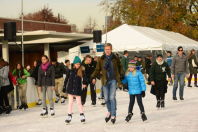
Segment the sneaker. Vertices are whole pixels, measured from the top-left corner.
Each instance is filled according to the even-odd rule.
[[[142,112],[141,115],[142,121],[146,121],[147,119],[147,118],[144,112]]]
[[[157,100],[157,104],[156,107],[159,108],[160,108],[160,100]]]
[[[178,97],[173,97],[173,101],[174,99],[176,102],[177,98]]]
[[[133,113],[129,113],[126,117],[125,121],[128,122],[130,121],[133,115]]]
[[[50,108],[50,110],[51,116],[55,116],[55,113],[54,108]]]
[[[81,113],[80,116],[81,123],[85,123],[86,119],[85,121],[85,117],[84,113]]]
[[[36,105],[42,105],[42,101],[43,100],[39,99]]]
[[[66,117],[65,123],[69,124],[71,122],[72,118],[72,114],[68,114],[67,119]]]
[[[45,117],[48,116],[48,112],[47,108],[43,108],[42,113],[40,115],[41,117]]]

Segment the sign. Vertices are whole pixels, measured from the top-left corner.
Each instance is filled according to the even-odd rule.
[[[96,45],[96,51],[99,52],[104,52],[104,45],[102,44],[98,44],[100,45]]]
[[[90,53],[90,49],[89,46],[82,46],[84,47],[80,47],[81,54],[82,53]]]

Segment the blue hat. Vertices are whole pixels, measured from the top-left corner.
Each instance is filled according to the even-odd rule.
[[[81,59],[77,56],[75,56],[73,63],[74,64],[81,63]]]

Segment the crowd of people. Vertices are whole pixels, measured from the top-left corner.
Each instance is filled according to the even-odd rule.
[[[94,57],[87,55],[82,61],[77,55],[71,65],[70,60],[65,60],[65,64],[57,62],[57,59],[50,59],[45,55],[42,56],[40,60],[34,62],[33,68],[28,64],[25,69],[21,64],[17,64],[15,69],[11,72],[9,69],[9,63],[1,59],[0,62],[0,114],[10,114],[12,110],[9,102],[8,95],[13,90],[15,84],[17,91],[17,109],[24,110],[28,109],[27,96],[26,98],[27,84],[27,78],[30,77],[34,78],[36,88],[38,97],[37,105],[42,105],[42,111],[40,114],[41,117],[45,117],[49,115],[55,116],[55,110],[54,103],[59,103],[64,104],[67,99],[68,101],[68,114],[65,121],[68,125],[72,120],[74,99],[77,103],[80,115],[80,120],[83,124],[86,120],[83,108],[86,102],[88,85],[90,86],[91,100],[92,101],[91,105],[95,106],[97,103],[96,84],[96,80],[100,80],[102,85],[101,88],[101,94],[99,98],[104,100],[101,105],[106,105],[107,109],[107,112],[105,116],[105,123],[110,121],[114,124],[116,121],[117,111],[116,90],[121,89],[129,93],[129,103],[128,112],[125,119],[128,123],[133,115],[133,109],[136,97],[141,114],[141,117],[143,121],[147,120],[142,98],[146,96],[146,87],[151,85],[151,89],[150,93],[156,96],[156,108],[165,108],[165,95],[167,92],[168,85],[173,86],[173,100],[177,100],[177,96],[178,82],[179,84],[179,99],[184,100],[185,77],[188,79],[188,87],[192,87],[191,82],[194,75],[194,86],[198,87],[197,83],[198,63],[196,56],[196,52],[193,48],[188,55],[185,55],[183,47],[178,47],[176,55],[173,58],[171,51],[166,51],[167,55],[159,54],[156,56],[148,55],[144,58],[141,56],[136,55],[132,58],[129,57],[129,52],[125,50],[123,56],[121,56],[112,52],[113,47],[110,43],[104,44],[104,54],[100,57]],[[49,109],[46,103],[46,97],[48,97],[49,103]],[[53,95],[54,91],[56,96],[55,102],[53,100]]]

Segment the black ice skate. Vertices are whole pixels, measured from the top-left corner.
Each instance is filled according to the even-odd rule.
[[[142,121],[146,121],[147,119],[147,118],[144,112],[142,112],[141,115]]]
[[[105,118],[106,123],[111,119],[111,115],[108,115],[110,116]]]
[[[70,123],[72,119],[72,115],[70,114],[68,114],[67,119],[66,117],[65,123],[68,124]]]
[[[112,124],[115,124],[116,120],[116,116],[115,118],[111,119]]]
[[[125,121],[128,122],[130,121],[133,115],[133,113],[129,113],[126,117]]]
[[[47,117],[48,116],[48,112],[47,108],[43,108],[42,113],[39,115],[42,117]]]

